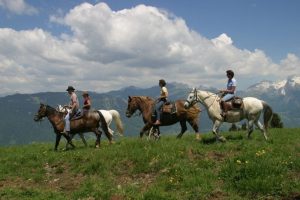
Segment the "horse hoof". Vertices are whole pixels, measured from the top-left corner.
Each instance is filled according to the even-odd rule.
[[[115,144],[115,141],[110,141],[109,143],[110,145]]]
[[[100,145],[96,145],[95,148],[100,148]]]
[[[222,136],[219,136],[221,137],[217,138],[218,141],[222,142],[226,142],[226,138]]]

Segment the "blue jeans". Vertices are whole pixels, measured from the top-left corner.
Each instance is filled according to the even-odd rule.
[[[64,131],[70,131],[70,113],[68,112],[64,119],[65,120],[65,124]]]
[[[161,107],[163,106],[164,102],[165,101],[158,101],[160,102],[156,103],[155,108],[157,116],[157,120],[161,120]]]
[[[232,94],[229,93],[225,95],[222,99],[222,101],[226,101],[225,102],[229,100],[235,96],[236,95]]]

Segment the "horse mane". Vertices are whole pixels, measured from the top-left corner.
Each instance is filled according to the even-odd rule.
[[[216,96],[220,98],[218,94],[210,91],[200,90],[197,91],[201,92],[205,92],[209,95],[207,96]]]
[[[46,105],[47,112],[48,110],[50,114],[55,113],[59,113],[56,109],[48,105]]]
[[[136,98],[144,102],[145,101],[153,101],[153,99],[151,97],[147,96],[134,96],[131,98]]]

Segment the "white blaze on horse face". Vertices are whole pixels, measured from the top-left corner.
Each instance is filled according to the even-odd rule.
[[[186,108],[190,107],[192,103],[194,100],[194,94],[192,91],[188,96],[186,102],[184,104],[185,109]]]

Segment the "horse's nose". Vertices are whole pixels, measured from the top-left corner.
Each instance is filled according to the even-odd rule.
[[[187,102],[184,103],[184,108],[187,109],[189,108],[189,103]]]

